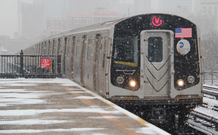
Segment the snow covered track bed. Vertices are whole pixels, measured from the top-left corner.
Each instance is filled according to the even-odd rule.
[[[196,107],[189,115],[189,120],[187,122],[188,125],[193,128],[203,133],[210,134],[218,134],[218,112],[209,107],[208,108],[202,107]],[[206,99],[205,97],[204,99]]]
[[[209,134],[218,134],[218,102],[217,98],[218,92],[218,87],[216,86],[214,86],[204,85],[204,89],[203,91],[204,95],[203,102],[202,106],[196,107],[189,115],[188,125],[193,128],[204,133]]]
[[[98,134],[105,135],[116,134],[121,135],[132,134],[130,135],[138,134],[161,135],[167,135],[169,134],[145,121],[133,114],[119,107],[97,95],[86,89],[67,79],[25,79],[0,79],[0,134],[76,134]]]
[[[205,85],[204,84],[203,89],[204,96],[212,99],[218,99],[217,96],[218,98],[218,86],[215,86]]]

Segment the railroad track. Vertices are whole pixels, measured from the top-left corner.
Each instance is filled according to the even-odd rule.
[[[198,107],[192,111],[189,115],[189,120],[188,118],[187,124],[188,126],[198,131],[206,134],[217,135],[218,133],[218,112],[204,107]],[[214,115],[215,114],[217,115]]]
[[[202,133],[214,135],[217,135],[218,133],[218,97],[218,87],[214,86],[210,86],[204,85],[203,88],[204,97],[202,106],[200,106],[196,108],[189,114],[189,118],[186,124],[190,127]]]
[[[202,87],[206,90],[217,91],[218,93],[218,87],[217,86],[213,86],[205,85]]]
[[[218,100],[218,87],[216,86],[212,86],[204,85],[203,88],[202,93],[203,91],[204,97],[206,97],[212,99]]]

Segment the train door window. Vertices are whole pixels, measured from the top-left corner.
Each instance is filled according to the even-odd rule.
[[[70,42],[72,42],[70,37],[69,39],[68,37],[68,41],[66,42],[68,42],[67,47],[66,49],[68,50],[66,50],[69,55],[71,52],[71,48],[70,44],[71,46]]]
[[[54,55],[56,51],[55,40],[53,40],[53,49],[52,54]]]
[[[76,51],[75,49],[76,53],[76,57],[78,58],[80,54],[79,46],[80,42],[80,39],[77,39],[76,46]]]
[[[38,55],[42,54],[41,53],[41,48],[40,50],[41,47],[39,43],[38,45]]]
[[[102,45],[103,39],[104,38],[101,38],[100,47],[100,51],[102,51],[103,43]]]
[[[87,60],[90,60],[91,58],[92,50],[93,40],[91,36],[90,39],[88,41],[88,47],[87,56]]]
[[[47,55],[49,55],[50,49],[50,41],[47,41],[47,43],[46,48],[47,46],[46,51]]]
[[[61,43],[60,39],[58,39],[58,43],[57,54],[59,54]]]
[[[48,47],[48,41],[46,41],[45,46],[45,53],[47,56],[49,48]]]
[[[46,42],[45,40],[43,47],[43,53],[45,56],[46,52]]]
[[[39,46],[37,43],[36,48],[36,55],[40,54],[39,53],[38,51],[40,50],[38,50]]]
[[[48,42],[48,54],[51,55],[51,50],[52,50],[51,46],[51,42],[49,40]]]
[[[70,42],[68,41],[69,39],[67,37],[65,37],[65,47],[64,47],[64,54],[65,52],[68,54],[69,54],[70,50],[69,48],[68,42]],[[67,50],[66,50],[67,49]],[[67,52],[66,51],[67,51]]]
[[[75,42],[75,37],[72,37],[72,41],[71,44],[72,42],[71,47],[72,45],[71,49],[72,54],[74,52]]]
[[[44,43],[42,43],[41,46],[41,54],[44,55]]]
[[[106,47],[107,41],[105,37],[104,44],[104,49],[103,54],[102,67],[104,68],[105,61],[105,57],[106,53],[105,55],[106,51]]]
[[[163,39],[160,37],[149,37],[148,40],[148,61],[151,62],[161,62],[163,59]]]

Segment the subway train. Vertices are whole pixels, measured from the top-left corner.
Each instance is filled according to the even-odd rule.
[[[169,118],[170,113],[175,121],[175,115],[182,119],[193,108],[198,105],[202,104],[202,57],[200,51],[200,40],[197,26],[192,22],[185,18],[179,16],[168,14],[143,14],[138,15],[114,20],[74,29],[66,32],[49,37],[24,50],[24,54],[47,55],[61,55],[61,72],[64,77],[69,78],[88,89],[94,91],[105,98],[121,106],[130,109],[139,108],[153,121],[160,122]]]

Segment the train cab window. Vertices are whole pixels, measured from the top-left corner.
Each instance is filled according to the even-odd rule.
[[[148,40],[148,61],[151,62],[161,62],[163,59],[163,39],[160,37],[149,37]]]
[[[115,66],[124,66],[137,67],[138,65],[138,37],[136,36],[119,36],[121,37],[117,37],[114,39],[114,43],[115,45],[113,57],[114,57],[114,62],[113,62]]]

